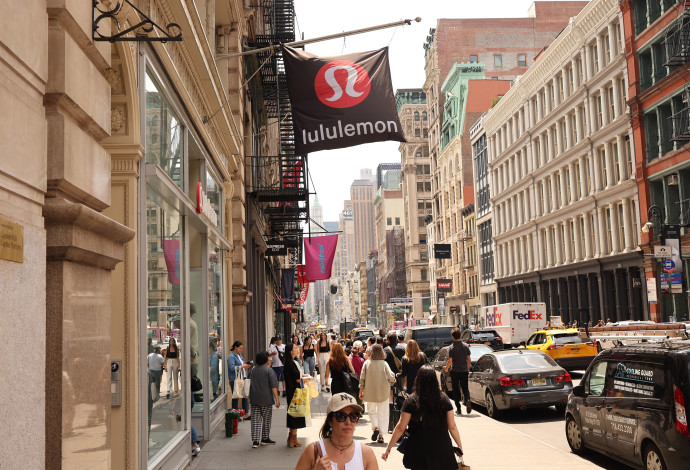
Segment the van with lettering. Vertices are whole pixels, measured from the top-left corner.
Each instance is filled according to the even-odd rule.
[[[533,332],[545,328],[547,323],[545,303],[508,303],[491,306],[482,307],[480,312],[479,327],[483,329],[492,329],[496,331],[501,338],[506,347],[517,346],[522,342],[527,340]]]
[[[690,431],[688,425],[687,407],[690,403],[689,369],[690,365],[690,340],[672,341],[667,339],[656,342],[641,342],[633,344],[622,344],[602,351],[591,363],[578,386],[574,387],[567,402],[565,431],[567,441],[573,453],[580,454],[589,449],[602,453],[630,466],[647,470],[668,470],[688,468],[690,460]]]

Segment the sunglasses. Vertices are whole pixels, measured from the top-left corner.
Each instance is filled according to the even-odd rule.
[[[335,418],[337,422],[344,422],[349,418],[351,423],[357,423],[361,417],[361,413],[357,412],[355,412],[348,414],[340,411],[336,411],[338,412],[335,412]]]

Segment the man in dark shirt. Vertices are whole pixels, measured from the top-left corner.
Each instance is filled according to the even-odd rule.
[[[391,333],[387,336],[388,342],[388,346],[384,348],[386,356],[386,361],[391,369],[396,374],[401,372],[402,364],[402,359],[405,353],[405,343],[399,343],[396,333]]]
[[[461,330],[458,328],[454,328],[451,333],[453,339],[453,343],[449,348],[449,358],[445,367],[446,372],[450,370],[451,382],[456,408],[456,412],[458,415],[462,414],[460,400],[460,389],[462,389],[462,394],[467,413],[471,413],[471,405],[468,384],[468,379],[471,361],[469,346],[461,341]]]

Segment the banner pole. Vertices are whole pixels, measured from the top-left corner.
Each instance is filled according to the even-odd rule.
[[[411,25],[413,21],[418,23],[421,22],[421,16],[414,19],[407,19],[391,23],[383,24],[335,34],[298,41],[281,44],[277,44],[257,49],[230,54],[220,54],[215,56],[216,60],[256,54],[267,51],[271,51],[277,49],[282,45],[294,47],[329,40],[355,35],[398,26]]]

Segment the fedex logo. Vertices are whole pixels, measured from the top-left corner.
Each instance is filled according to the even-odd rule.
[[[492,312],[487,312],[486,315],[486,326],[503,326],[502,321],[502,314],[498,313],[497,308],[494,308],[493,314]]]
[[[533,310],[530,310],[526,313],[520,313],[516,310],[514,311],[513,312],[513,319],[530,320],[540,320],[542,319],[542,315],[541,313],[537,313]]]

